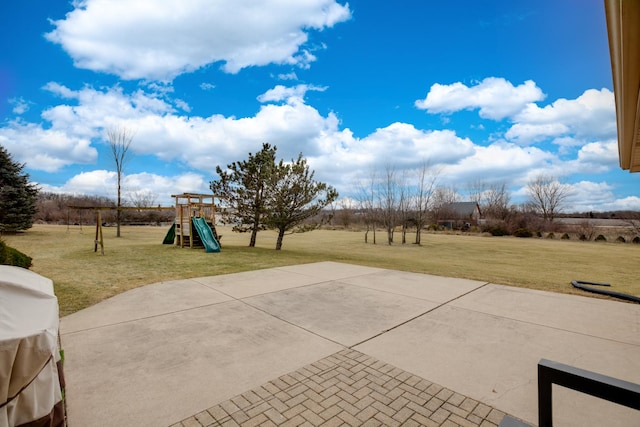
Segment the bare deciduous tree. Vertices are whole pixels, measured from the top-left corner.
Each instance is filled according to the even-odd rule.
[[[390,165],[385,166],[385,174],[382,181],[379,183],[380,207],[381,220],[387,232],[387,240],[390,246],[393,242],[393,236],[395,227],[397,222],[398,202],[399,199],[398,182],[396,178],[396,169]]]
[[[423,163],[422,167],[418,171],[416,191],[414,198],[414,219],[416,227],[416,231],[415,244],[420,245],[421,243],[421,231],[427,224],[428,220],[429,210],[431,209],[432,199],[437,183],[439,172],[437,171],[432,171],[427,163]]]
[[[592,240],[595,235],[596,231],[596,226],[594,222],[589,220],[590,219],[585,219],[578,224],[576,228],[579,236],[581,240],[586,240],[588,241]]]
[[[466,189],[467,187],[469,201],[477,203],[479,206],[483,207],[484,200],[486,196],[487,184],[483,179],[477,179],[473,181],[466,184]]]
[[[156,206],[157,202],[156,203],[157,198],[155,194],[150,190],[138,190],[134,191],[130,191],[128,195],[128,200],[129,204],[133,207],[140,208],[148,208]]]
[[[361,181],[358,185],[358,195],[359,209],[361,212],[366,228],[364,238],[365,243],[368,243],[368,236],[370,229],[373,233],[373,244],[376,245],[376,227],[378,219],[377,200],[377,177],[375,171],[372,171],[369,178],[365,181]]]
[[[633,212],[629,214],[631,218],[627,220],[627,222],[629,226],[634,237],[636,236],[640,236],[640,212]]]
[[[328,225],[333,226],[336,214],[338,204],[336,200],[331,201],[328,206],[330,213],[328,221]]]
[[[128,151],[133,140],[134,133],[126,127],[115,127],[107,130],[107,136],[116,168],[117,180],[117,209],[116,214],[117,232],[116,236],[121,237],[121,209],[122,205],[121,196],[121,184],[123,177],[125,164],[128,159]]]
[[[527,185],[527,190],[530,202],[537,212],[543,216],[544,221],[552,223],[557,213],[561,211],[564,203],[570,194],[570,190],[568,186],[560,183],[556,178],[549,175],[541,174],[530,181]]]
[[[340,213],[339,217],[340,223],[344,226],[345,230],[349,228],[353,219],[354,212],[355,206],[353,199],[347,198],[342,198],[339,203],[340,209]]]
[[[437,222],[442,219],[446,219],[447,216],[452,216],[453,212],[451,212],[449,205],[458,201],[458,194],[455,187],[440,186],[435,189],[433,196],[433,208],[434,220]]]
[[[486,218],[504,220],[506,221],[511,211],[509,205],[511,199],[505,182],[489,184],[482,180],[476,180],[466,185],[469,201],[477,203],[480,207],[483,214]]]
[[[407,179],[407,171],[403,170],[397,181],[397,188],[398,196],[397,211],[398,221],[401,226],[401,236],[402,244],[406,244],[406,234],[410,224],[413,220],[411,186]]]
[[[500,184],[493,184],[484,192],[483,203],[479,204],[481,205],[486,216],[489,217],[506,221],[510,213],[509,203],[511,199],[504,182]]]

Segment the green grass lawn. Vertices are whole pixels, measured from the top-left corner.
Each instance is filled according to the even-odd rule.
[[[124,291],[146,284],[176,279],[223,274],[287,265],[326,261],[332,261],[469,279],[557,292],[588,294],[572,288],[570,280],[583,280],[612,283],[611,290],[640,296],[640,283],[637,279],[640,245],[552,240],[535,238],[487,237],[474,235],[424,234],[421,246],[411,244],[387,246],[384,233],[378,232],[378,245],[365,244],[363,232],[323,230],[285,236],[282,251],[275,251],[276,233],[268,231],[259,233],[256,248],[248,248],[249,235],[234,233],[229,229],[221,228],[217,231],[222,234],[222,253],[207,253],[202,249],[191,249],[161,244],[168,227],[122,227],[122,237],[115,238],[115,228],[104,228],[105,255],[94,252],[95,227],[38,225],[19,235],[2,236],[5,242],[33,258],[32,270],[53,280],[59,300],[61,315],[67,315]]]

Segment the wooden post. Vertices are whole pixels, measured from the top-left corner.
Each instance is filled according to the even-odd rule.
[[[180,247],[183,248],[184,248],[184,228],[182,222],[182,206],[180,206],[180,219],[179,217],[180,223],[179,221],[180,227]],[[178,204],[176,201],[176,206],[178,206]]]
[[[100,211],[98,210],[96,210],[96,229],[94,243],[94,252],[97,252],[98,244],[99,231],[100,221]]]
[[[187,203],[186,207],[188,215],[188,219],[189,241],[189,247],[193,249],[193,241],[194,233],[193,231],[191,217],[192,219],[192,207],[191,194],[187,194]]]
[[[94,248],[94,252],[97,252],[98,243],[99,244],[101,248],[101,255],[105,255],[104,254],[103,235],[101,221],[101,212],[98,208],[96,211],[96,231]]]

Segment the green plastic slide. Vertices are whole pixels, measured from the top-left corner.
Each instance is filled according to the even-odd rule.
[[[204,246],[207,253],[220,252],[220,246],[218,242],[215,238],[211,229],[204,218],[200,218],[194,217],[192,220],[194,227],[200,238]]]
[[[174,222],[168,231],[163,241],[163,244],[173,244],[175,239],[175,220]]]

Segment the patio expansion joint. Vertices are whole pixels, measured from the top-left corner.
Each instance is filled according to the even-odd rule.
[[[289,325],[301,330],[318,337],[322,339],[326,340],[343,347],[348,348],[344,344],[322,335],[318,333],[285,319],[271,313],[259,307],[253,305],[248,302],[238,298],[237,302],[238,301],[244,304],[273,318],[283,322]]]
[[[434,307],[382,331],[355,344],[349,345],[339,342],[278,316],[250,303],[245,299],[282,292],[291,289],[299,289],[326,284],[335,283],[340,283],[346,286],[352,286],[367,289],[371,289],[360,285],[355,285],[341,282],[342,279],[333,279],[331,280],[325,280],[281,290],[277,290],[260,294],[239,298],[218,289],[214,289],[218,292],[255,310],[259,311],[273,318],[325,340],[349,349],[353,349],[357,346],[379,337],[388,332],[393,330],[430,313],[461,298],[481,289],[491,283],[486,282],[472,289],[446,301],[440,303]],[[368,273],[364,274],[358,274],[350,277],[368,276],[376,273]],[[403,295],[391,292],[381,291],[377,291],[398,295]],[[418,298],[427,301],[434,302],[429,300]]]
[[[152,315],[135,318],[92,327],[81,329],[76,330],[68,332],[61,331],[61,335],[72,335],[89,331],[101,329],[114,326],[137,322],[142,320],[146,320],[175,314],[187,312],[204,308],[220,305],[231,302],[230,300],[200,305],[183,309],[165,312]]]
[[[324,336],[317,333],[271,313],[262,308],[249,303],[246,299],[250,298],[282,292],[287,290],[280,290],[239,298],[217,289],[216,291],[228,297],[232,300],[240,303],[280,321],[325,340],[329,341],[342,347],[347,348],[344,344]],[[299,289],[334,282],[333,280],[325,281],[293,287],[288,289]],[[224,302],[230,302],[229,300]]]
[[[359,342],[348,347],[349,349],[353,349],[358,346],[381,336],[387,333],[411,322],[435,311],[459,299],[464,297],[485,287],[491,283],[487,282],[479,286],[444,302],[443,302],[428,310],[389,328],[380,332],[379,333]]]
[[[266,292],[258,293],[246,296],[241,297],[237,297],[227,293],[217,288],[213,288],[209,285],[197,281],[197,283],[208,288],[228,297],[234,300],[243,302],[244,299],[267,295],[274,294],[294,289],[299,289],[336,282],[339,282],[340,279],[336,279],[326,280],[323,279],[316,282],[293,286],[283,289],[278,289]]]
[[[335,277],[329,281],[337,281],[345,279],[350,279],[356,277],[367,276],[377,274],[387,269],[382,269],[374,267],[365,266],[357,264],[350,264],[339,262],[332,262],[340,265],[349,265],[371,269],[374,271],[364,272],[359,272],[351,274],[345,274],[340,277]],[[294,273],[309,277],[317,277],[317,273],[306,273],[297,271]],[[301,265],[289,266],[275,267],[275,269],[290,273],[291,271],[286,269],[289,267],[296,267]],[[306,264],[301,264],[302,265]]]

